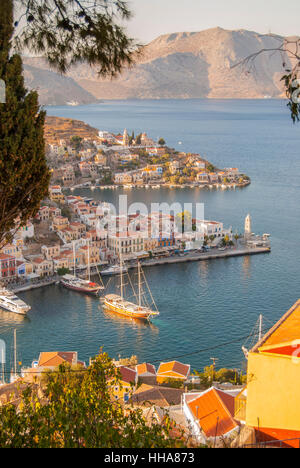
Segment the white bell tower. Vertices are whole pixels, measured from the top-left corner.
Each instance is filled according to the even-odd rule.
[[[252,219],[249,213],[245,219],[245,237],[247,237],[251,236],[252,232]]]

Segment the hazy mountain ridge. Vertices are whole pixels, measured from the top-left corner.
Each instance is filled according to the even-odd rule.
[[[87,104],[95,102],[95,97],[83,88],[70,77],[65,77],[49,70],[29,65],[25,63],[24,66],[24,71],[26,86],[31,89],[37,90],[39,94],[39,100],[41,105],[64,105],[68,102],[74,100],[81,104]]]
[[[77,84],[97,99],[126,99],[137,98],[142,99],[181,98],[262,98],[267,95],[276,98],[283,96],[283,87],[280,79],[284,73],[280,54],[262,54],[255,60],[255,66],[250,72],[243,67],[231,68],[235,64],[251,54],[263,49],[271,49],[279,46],[283,38],[275,35],[264,35],[245,30],[229,31],[219,28],[215,28],[204,31],[192,33],[177,33],[160,36],[145,47],[136,64],[133,68],[124,70],[121,76],[115,80],[99,79],[95,70],[84,64],[72,68],[68,74]],[[49,68],[44,60],[39,58],[25,59],[25,63],[44,70]],[[73,95],[74,100],[79,100]]]

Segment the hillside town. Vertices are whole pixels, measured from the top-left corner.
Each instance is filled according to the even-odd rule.
[[[49,125],[46,132],[47,150],[47,159],[52,172],[52,182],[66,188],[72,188],[82,186],[90,186],[111,187],[122,186],[127,188],[138,187],[144,187],[177,186],[230,188],[243,187],[250,184],[250,178],[246,175],[241,173],[238,168],[226,168],[221,170],[205,159],[199,154],[180,152],[168,147],[163,137],[156,142],[143,133],[135,137],[134,132],[129,136],[126,128],[123,134],[116,135],[106,131],[99,131],[97,135],[94,129],[82,129],[79,122],[77,128],[71,128],[67,131],[54,131]],[[64,120],[60,121],[56,119],[56,126],[64,125]]]
[[[108,203],[95,200],[91,198],[64,194],[60,185],[49,187],[49,199],[42,204],[35,218],[30,221],[15,233],[12,241],[4,246],[0,252],[0,278],[3,284],[17,285],[21,283],[30,285],[38,284],[39,280],[55,279],[57,275],[75,271],[84,274],[88,269],[95,273],[102,270],[105,266],[119,264],[120,258],[129,265],[136,265],[137,260],[149,265],[157,259],[162,262],[188,260],[188,255],[196,255],[195,259],[210,252],[222,256],[232,251],[238,253],[238,248],[242,246],[245,250],[256,252],[254,248],[260,248],[262,252],[270,250],[269,235],[257,236],[252,232],[251,217],[247,217],[245,224],[245,233],[241,235],[234,233],[232,227],[225,228],[223,222],[191,218],[191,213],[165,213],[161,211],[147,214],[139,212],[123,214],[115,214]],[[184,231],[181,224],[184,219]]]
[[[179,153],[166,147],[163,138],[157,144],[144,133],[134,137],[125,130],[122,136],[103,131],[98,132],[82,122],[50,117],[50,123],[46,126],[47,156],[51,171],[52,184],[49,188],[49,197],[43,201],[35,218],[30,220],[14,234],[12,240],[0,250],[0,280],[5,284],[25,283],[36,284],[42,279],[55,279],[58,274],[73,271],[86,272],[88,267],[95,273],[106,265],[118,263],[121,256],[125,262],[182,255],[186,252],[206,252],[211,248],[232,248],[238,241],[238,234],[233,232],[232,227],[225,228],[223,222],[191,218],[182,233],[180,215],[157,212],[146,215],[140,212],[125,215],[113,214],[108,204],[89,197],[67,195],[65,189],[84,186],[94,189],[97,183],[101,189],[109,184],[130,188],[134,186],[155,187],[168,184],[189,184],[193,186],[224,187],[242,186],[249,183],[249,178],[242,175],[235,167],[220,172],[199,155]],[[259,240],[255,236],[252,245],[267,245],[268,239]]]
[[[121,255],[124,261],[136,260],[144,258],[168,256],[173,253],[189,249],[201,249],[204,244],[220,243],[224,238],[229,243],[233,238],[232,229],[224,229],[222,222],[194,220],[194,230],[197,223],[197,230],[186,231],[183,235],[177,228],[178,223],[175,216],[161,213],[152,213],[148,215],[137,213],[130,215],[112,215],[108,204],[104,202],[97,202],[93,199],[77,196],[64,196],[60,186],[51,186],[50,191],[50,198],[48,204],[43,204],[35,218],[17,232],[12,242],[4,246],[1,250],[1,260],[0,277],[3,282],[10,283],[17,279],[30,280],[41,278],[50,277],[62,270],[86,270],[89,261],[91,268],[103,267],[109,263],[117,263]]]

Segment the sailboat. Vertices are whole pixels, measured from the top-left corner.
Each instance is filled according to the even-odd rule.
[[[159,315],[157,308],[139,261],[138,264],[138,295],[137,295],[131,282],[131,285],[136,299],[136,303],[128,301],[125,297],[124,288],[124,281],[123,264],[121,259],[120,264],[121,271],[120,276],[120,289],[121,295],[113,294],[106,295],[103,300],[103,303],[106,310],[135,319],[141,319],[150,321],[151,318]],[[152,301],[152,307],[147,303],[143,289],[143,284],[145,283]]]
[[[5,385],[5,352],[4,347],[1,347],[1,372],[0,383],[0,388],[1,386],[1,385]]]
[[[14,331],[14,369],[11,370],[10,384],[16,382],[19,378],[19,376],[17,374],[17,345],[16,328]]]
[[[75,246],[75,242],[73,243],[74,265],[74,275],[67,274],[63,276],[61,280],[61,284],[68,289],[70,289],[79,292],[88,294],[97,295],[100,291],[105,289],[104,285],[100,285],[94,282],[91,282],[90,273],[90,258],[89,241],[88,244],[88,279],[86,280],[76,277],[76,261]]]

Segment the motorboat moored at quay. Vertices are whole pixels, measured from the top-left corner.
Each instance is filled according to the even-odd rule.
[[[0,308],[4,309],[10,312],[15,313],[19,315],[25,315],[31,310],[31,306],[30,306],[23,301],[11,291],[5,288],[1,287],[0,290]]]
[[[121,269],[120,265],[111,265],[110,267],[102,271],[101,272],[101,276],[109,276],[118,275],[121,273]],[[124,265],[122,269],[123,273],[124,273],[128,271],[127,267],[125,266]]]

